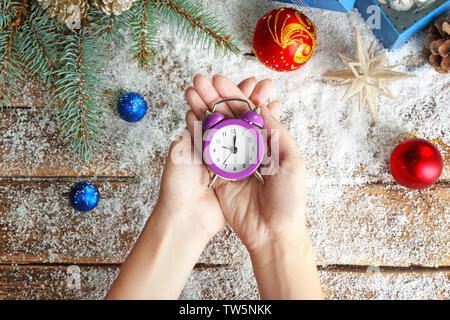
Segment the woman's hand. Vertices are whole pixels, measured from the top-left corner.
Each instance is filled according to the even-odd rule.
[[[201,157],[198,152],[194,152],[193,142],[189,133],[185,130],[178,140],[172,143],[164,169],[157,206],[165,209],[164,211],[169,212],[173,215],[182,214],[188,214],[191,221],[195,222],[195,228],[192,232],[203,235],[208,239],[212,237],[224,227],[226,223],[217,199],[213,190],[207,187],[209,182],[210,176],[208,170],[202,162]]]
[[[186,98],[192,109],[186,114],[187,127],[193,137],[194,133],[194,122],[204,120],[204,110],[210,110],[212,105],[221,99],[238,98],[250,100],[253,105],[260,107],[267,131],[268,147],[278,142],[278,148],[271,149],[271,165],[278,169],[264,176],[265,184],[252,177],[239,181],[216,181],[213,187],[224,216],[249,251],[262,298],[290,299],[321,298],[322,294],[314,261],[311,244],[307,231],[305,221],[306,193],[306,172],[305,165],[287,129],[276,120],[280,106],[277,100],[263,106],[271,91],[271,80],[264,80],[258,83],[253,91],[237,87],[228,79],[219,75],[213,77],[212,82],[204,76],[198,75],[194,79],[194,87],[186,90]],[[219,105],[217,111],[228,117],[238,117],[249,109],[245,103],[237,102],[228,102]]]
[[[241,239],[251,253],[259,251],[270,243],[296,237],[305,230],[305,220],[304,215],[306,203],[306,193],[305,186],[306,180],[305,165],[287,129],[278,122],[275,117],[279,112],[279,101],[270,102],[267,107],[262,105],[269,96],[271,89],[271,80],[262,80],[252,92],[243,92],[228,79],[219,75],[214,76],[212,83],[206,77],[199,75],[194,78],[194,88],[189,88],[186,93],[186,98],[191,107],[186,116],[188,129],[193,133],[193,122],[203,120],[203,112],[210,108],[213,103],[221,99],[232,98],[250,99],[253,104],[261,107],[261,113],[265,121],[265,127],[268,131],[268,144],[279,143],[279,153],[270,155],[274,162],[279,162],[278,170],[271,175],[265,175],[265,185],[253,177],[239,181],[231,182],[218,180],[214,185],[214,189],[225,217],[227,221]],[[229,117],[238,117],[249,108],[245,103],[237,102],[229,102],[218,106],[218,111]]]
[[[186,131],[180,138],[171,145],[162,178],[158,203],[146,224],[138,240],[122,266],[121,271],[106,298],[111,299],[177,299],[188,277],[206,244],[210,238],[225,226],[225,220],[213,189],[207,187],[210,175],[198,152],[194,152],[191,136]],[[256,81],[253,77],[242,82],[240,87],[251,93],[256,85]]]
[[[191,213],[193,221],[197,221],[198,227],[196,231],[211,237],[223,228],[226,222],[214,190],[207,187],[211,176],[207,168],[203,163],[199,152],[195,152],[192,140],[194,114],[189,110],[185,118],[191,135],[185,131],[178,141],[172,143],[162,177],[158,206],[166,207],[171,212],[187,211]],[[257,83],[254,77],[243,80],[235,89],[244,91],[257,102],[267,99],[271,86],[271,81],[267,80]],[[218,97],[208,95],[216,93],[209,80],[203,76],[195,76],[194,81],[195,88],[187,88],[186,97],[188,104],[198,106],[201,98],[195,95],[197,89],[203,94],[203,98],[209,101]],[[206,109],[201,105],[196,109],[200,116]]]
[[[275,101],[262,108],[266,128],[278,130],[280,139],[279,148],[280,169],[278,173],[266,176],[266,184],[261,184],[254,178],[232,183],[223,181],[213,189],[206,188],[212,175],[201,161],[199,152],[195,151],[190,135],[185,135],[171,145],[162,178],[159,200],[140,236],[124,264],[118,277],[107,295],[108,299],[174,299],[178,297],[191,271],[208,240],[224,226],[227,220],[250,251],[256,277],[262,298],[318,298],[321,294],[309,240],[304,223],[305,196],[304,183],[305,169],[287,130],[281,126],[271,113],[277,114],[279,103]],[[225,77],[215,76],[212,83],[204,76],[195,76],[194,87],[187,90],[186,98],[192,109],[186,113],[187,130],[193,135],[194,121],[202,119],[204,111],[216,101],[228,97],[249,97],[254,104],[261,105],[270,94],[271,80],[264,80],[257,84],[254,78],[245,79],[237,88]],[[229,116],[239,116],[244,110],[244,106],[230,103],[220,111]],[[269,132],[269,138],[274,139],[276,135]]]
[[[194,161],[194,154],[190,134],[183,134],[178,140],[171,145],[162,178],[158,202],[132,250],[121,268],[121,272],[108,293],[106,299],[177,299],[181,292],[193,268],[205,246],[212,236],[225,226],[225,221],[216,197],[213,191],[207,188],[209,177],[207,169],[198,161]]]

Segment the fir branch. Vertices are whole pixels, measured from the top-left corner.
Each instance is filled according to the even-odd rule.
[[[25,19],[24,14],[26,13],[28,5],[28,0],[22,0],[19,2],[15,2],[13,6],[14,6],[15,15],[14,16],[13,21],[9,24],[8,28],[11,29],[15,28],[16,29],[20,26],[21,22]]]
[[[2,31],[10,26],[14,19],[16,15],[16,9],[18,8],[19,4],[20,3],[10,0],[0,0],[0,31]]]
[[[94,29],[104,43],[109,46],[113,43],[119,43],[124,40],[122,34],[120,33],[121,27],[126,25],[125,13],[117,16],[113,14],[108,15],[94,7],[92,7],[88,12],[88,21],[91,27],[91,30]]]
[[[60,54],[59,50],[62,35],[56,28],[55,19],[48,18],[41,6],[35,2],[30,5],[31,14],[21,26],[17,43],[18,51],[27,68],[32,76],[36,76],[47,86],[54,84],[56,72],[58,68],[58,58]]]
[[[67,35],[62,44],[65,48],[61,60],[64,65],[57,73],[60,78],[55,82],[56,93],[55,97],[62,105],[59,114],[59,123],[66,142],[70,141],[74,152],[87,161],[93,156],[93,152],[101,145],[101,140],[104,134],[103,121],[107,110],[105,106],[108,102],[105,92],[106,84],[104,73],[106,52],[95,33],[90,31],[87,27],[83,27],[80,31]]]
[[[18,51],[16,46],[18,29],[27,5],[27,1],[17,2],[3,0],[1,3],[0,19],[2,28],[0,28],[0,109],[7,105],[10,105],[11,97],[20,95],[20,86],[23,81],[22,73],[23,71],[23,64],[18,55]]]
[[[17,54],[17,51],[14,45],[14,41],[16,36],[16,28],[12,28],[5,31],[0,31],[0,109],[10,104],[10,98],[14,95],[18,96],[20,84],[23,80],[22,75],[22,71],[23,65]]]
[[[214,16],[212,12],[207,11],[201,6],[190,0],[154,0],[153,4],[158,10],[159,15],[170,22],[171,24],[176,26],[177,33],[186,38],[190,41],[209,51],[214,47],[215,55],[221,52],[226,55],[230,53],[239,54],[240,52],[238,48],[231,39],[231,35],[218,19]]]
[[[155,9],[152,5],[150,0],[137,0],[129,10],[123,14],[128,24],[132,44],[131,51],[134,57],[137,61],[140,67],[144,68],[150,64],[154,57],[155,49],[160,22]]]

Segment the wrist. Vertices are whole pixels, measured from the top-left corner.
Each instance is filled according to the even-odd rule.
[[[264,245],[248,249],[254,267],[265,267],[274,263],[281,263],[287,259],[295,258],[298,260],[305,260],[313,258],[313,250],[311,241],[306,229],[307,228],[301,228],[296,232],[276,237],[264,244]]]
[[[305,230],[305,234],[294,237],[285,237],[275,240],[271,244],[250,253],[255,277],[258,284],[261,299],[322,299],[323,297],[313,252],[312,244]]]
[[[166,203],[158,201],[158,202],[151,216],[152,224],[153,224],[152,228],[153,232],[157,228],[170,234],[185,239],[184,243],[187,242],[204,247],[211,237],[209,233],[200,228],[196,220],[192,218],[193,214],[191,209],[187,208],[173,208]]]
[[[206,237],[194,230],[193,222],[189,220],[189,216],[181,211],[175,212],[166,207],[159,204],[155,208],[135,245],[122,266],[121,271],[107,298],[116,299],[177,299],[182,290],[207,241]]]

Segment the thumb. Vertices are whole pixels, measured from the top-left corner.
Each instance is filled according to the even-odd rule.
[[[287,159],[298,156],[298,151],[296,146],[294,142],[291,137],[289,130],[283,125],[275,118],[270,110],[265,106],[260,106],[261,114],[264,119],[264,127],[267,131],[267,135],[269,148],[274,146],[275,143],[278,143],[278,147],[279,151],[280,161],[283,159]]]

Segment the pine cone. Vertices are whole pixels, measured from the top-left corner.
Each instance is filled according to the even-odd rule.
[[[439,18],[429,27],[423,51],[423,57],[434,67],[437,72],[444,74],[450,73],[450,14]]]
[[[119,15],[123,12],[128,10],[134,2],[136,0],[91,0],[92,4],[99,10],[109,15],[113,14],[114,15]]]
[[[85,17],[89,7],[88,0],[38,0],[39,4],[46,10],[48,17],[56,17],[60,22],[65,23],[68,27],[72,29],[76,29],[81,27],[81,19]]]

